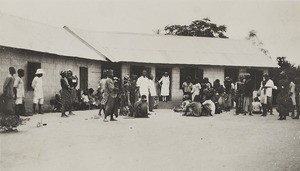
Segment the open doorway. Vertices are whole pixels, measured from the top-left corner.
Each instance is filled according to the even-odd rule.
[[[161,79],[165,72],[168,72],[170,78],[170,82],[169,95],[167,98],[167,101],[171,101],[172,97],[171,98],[172,92],[171,94],[172,86],[172,68],[162,67],[156,67],[156,79],[159,81]],[[160,101],[162,100],[160,95],[159,99]]]

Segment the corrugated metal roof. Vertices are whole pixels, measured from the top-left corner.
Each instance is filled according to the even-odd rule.
[[[91,45],[95,49],[103,54],[112,61],[117,62],[130,62],[151,63],[174,64],[184,64],[207,65],[232,66],[263,67],[277,67],[277,63],[265,55],[248,41],[246,40],[238,40],[214,38],[192,37],[181,36],[159,35],[124,33],[115,33],[91,31],[82,30],[73,28],[68,28]]]
[[[77,57],[88,59],[99,60],[106,60],[100,56],[96,52],[92,50],[62,28],[58,28],[34,22],[21,18],[5,14],[0,12],[0,45],[4,46],[17,48],[49,53],[66,56]]]

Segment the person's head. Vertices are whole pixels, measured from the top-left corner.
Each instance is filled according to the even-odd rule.
[[[18,75],[20,78],[24,77],[25,74],[23,69],[18,69],[18,72],[17,70]]]
[[[67,71],[67,77],[72,77],[73,73],[69,68]]]
[[[118,77],[113,77],[113,79],[114,83],[118,83],[119,79]]]
[[[62,70],[60,73],[61,77],[64,78],[66,77],[66,71]]]
[[[183,95],[183,101],[190,100],[190,96],[188,95]]]
[[[125,75],[123,79],[124,81],[124,83],[128,83],[130,80],[130,79],[129,75]]]
[[[142,95],[141,97],[141,101],[145,102],[146,100],[147,102],[147,96],[146,95]]]
[[[168,76],[168,72],[165,72],[164,75],[166,78]]]
[[[93,88],[89,88],[88,91],[89,94],[93,94],[94,93],[94,89]]]
[[[245,79],[248,80],[251,78],[251,75],[248,73],[245,74]]]
[[[108,70],[107,71],[107,77],[112,79],[113,77],[113,71],[114,70],[110,69]]]
[[[102,74],[102,78],[107,78],[107,71],[105,69]]]
[[[203,80],[204,83],[208,83],[209,81],[208,77],[204,77]]]
[[[264,75],[263,73],[263,78],[266,80],[270,79],[269,78],[269,76],[266,72]]]
[[[132,78],[133,82],[135,80],[137,80],[138,76],[134,74],[133,73]]]
[[[37,69],[36,73],[34,74],[38,77],[42,77],[44,73],[45,72],[41,69]]]
[[[147,71],[145,70],[142,71],[142,76],[146,77],[145,76],[147,75]]]
[[[231,80],[231,78],[227,76],[226,78],[225,76],[225,81],[226,81],[230,82]]]
[[[87,95],[88,93],[87,94],[88,91],[87,90],[83,90],[83,95]]]
[[[256,102],[260,102],[259,98],[257,97],[255,97],[254,100]]]
[[[14,75],[16,72],[15,68],[13,67],[9,67],[9,73],[12,75]]]

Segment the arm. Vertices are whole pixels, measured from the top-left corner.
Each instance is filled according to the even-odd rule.
[[[20,81],[17,77],[14,82],[13,91],[15,99],[17,96],[17,88],[20,82]]]

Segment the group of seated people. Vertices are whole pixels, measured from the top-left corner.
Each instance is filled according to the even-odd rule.
[[[100,105],[100,94],[98,90],[94,94],[94,89],[90,88],[85,90],[78,89],[77,92],[77,96],[74,101],[73,105],[73,109],[78,110],[85,110],[98,109]],[[51,112],[60,112],[62,107],[62,101],[60,91],[59,93],[55,93],[54,99],[51,99],[50,102],[51,108]]]

